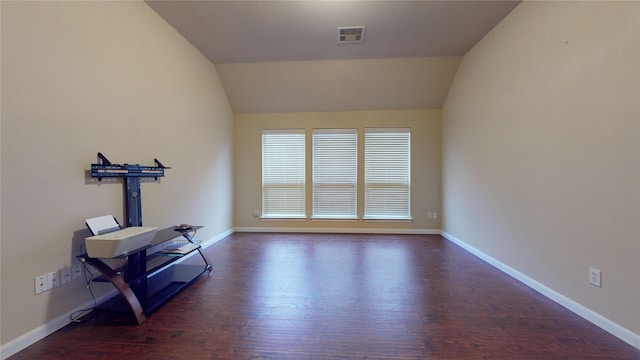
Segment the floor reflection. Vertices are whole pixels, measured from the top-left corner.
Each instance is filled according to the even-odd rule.
[[[317,346],[319,352],[324,347],[359,353],[368,347],[379,346],[400,335],[405,339],[403,352],[418,353],[416,342],[409,341],[407,325],[415,326],[420,322],[415,312],[416,304],[423,304],[422,293],[418,288],[424,284],[420,271],[415,267],[415,249],[403,242],[378,238],[374,241],[348,242],[335,241],[328,238],[310,241],[308,234],[299,240],[290,236],[278,241],[271,241],[261,245],[256,264],[252,295],[260,299],[262,305],[271,308],[270,316],[252,321],[247,328],[248,335],[256,342],[251,345],[269,349],[276,347],[291,349],[306,349]],[[341,348],[342,343],[349,344],[349,349]],[[289,343],[283,344],[281,339],[289,339]]]

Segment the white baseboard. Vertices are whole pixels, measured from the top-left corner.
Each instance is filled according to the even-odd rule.
[[[441,235],[445,238],[503,272],[507,274],[569,310],[638,349],[640,349],[640,335],[633,332],[597,313],[589,309],[569,298],[551,289],[535,280],[516,270],[447,233],[442,230]]]
[[[205,249],[211,246],[220,241],[234,232],[232,229],[230,229],[218,235],[213,238],[203,242],[201,244],[202,249]],[[182,257],[178,260],[173,263],[173,264],[177,264],[186,260],[192,257],[192,256],[196,256],[197,252],[194,252]]]
[[[202,243],[202,248],[207,248],[212,245],[220,241],[230,235],[233,234],[234,230],[232,229],[228,229],[228,230],[222,233],[221,233],[213,238],[206,241]]]
[[[85,309],[92,309],[94,305],[93,299],[86,303],[76,309],[70,311],[52,320],[5,344],[0,349],[0,353],[1,359],[5,359],[15,354],[58,330],[66,326],[70,323],[70,317],[72,314]],[[111,298],[117,294],[117,289],[112,289],[114,290],[104,294],[96,299],[96,303],[99,304]]]
[[[233,229],[229,229],[208,240],[204,241],[201,242],[201,249],[205,249],[211,246],[225,238],[230,235],[233,234],[234,230]],[[185,256],[176,262],[180,262],[182,259],[187,258],[192,255],[195,255],[195,251],[194,253],[190,254],[187,256]]]
[[[49,335],[61,329],[70,323],[70,315],[78,311],[86,309],[92,309],[94,304],[92,299],[89,302],[58,317],[1,346],[0,349],[0,359],[6,359]],[[212,245],[233,233],[232,228],[220,234],[213,238],[202,243],[202,247],[206,248]],[[116,288],[95,299],[98,305],[110,299],[118,294]],[[188,258],[186,256],[178,261]]]
[[[280,227],[238,227],[233,230],[236,232],[254,232],[277,233],[279,232],[284,233],[337,233],[360,234],[411,234],[424,235],[433,234],[438,235],[442,232],[438,229],[391,229],[369,228],[302,228]]]

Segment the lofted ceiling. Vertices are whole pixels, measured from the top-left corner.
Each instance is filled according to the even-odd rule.
[[[441,1],[232,1],[146,0],[147,4],[215,64],[232,107],[238,113],[259,112],[334,111],[441,108],[462,56],[510,12],[520,1],[451,0]],[[364,39],[361,43],[339,44],[337,27],[365,26]]]

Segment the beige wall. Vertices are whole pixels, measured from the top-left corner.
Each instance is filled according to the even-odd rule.
[[[640,2],[523,2],[463,58],[443,109],[443,185],[444,231],[509,266],[635,333],[640,334],[640,65]],[[602,270],[602,289],[587,284],[589,266]]]
[[[290,113],[255,114],[236,114],[235,119],[234,151],[235,161],[235,201],[234,222],[236,229],[247,230],[273,229],[332,231],[340,230],[385,231],[381,229],[394,229],[394,231],[417,232],[440,229],[440,220],[427,219],[427,211],[440,211],[440,120],[441,114],[439,110],[406,110],[404,111],[364,111],[342,112]],[[262,129],[304,128],[307,132],[307,148],[310,149],[311,131],[315,128],[357,128],[361,137],[366,127],[411,127],[412,155],[412,193],[411,197],[413,221],[408,222],[302,220],[294,221],[272,220],[262,220],[253,216],[253,210],[261,210],[261,133]],[[311,168],[310,151],[307,151],[307,214],[310,215],[311,203],[311,189],[309,181],[311,177]],[[359,194],[358,213],[362,215],[363,203],[362,171],[359,176]],[[359,162],[362,169],[363,155],[363,141],[359,139]]]
[[[171,168],[159,182],[142,183],[142,217],[146,226],[166,226],[185,222],[206,225],[199,233],[202,240],[208,240],[232,228],[232,113],[214,66],[142,2],[10,2],[2,1],[2,69],[1,152],[2,156],[1,291],[1,341],[3,345],[90,301],[90,296],[80,279],[34,296],[34,277],[75,263],[86,232],[84,222],[85,218],[112,213],[123,223],[123,187],[121,182],[95,182],[85,173],[101,151],[113,162],[152,165],[155,157]],[[113,287],[99,284],[94,286],[99,294]]]
[[[320,112],[349,111],[368,109],[440,109],[444,101],[460,60],[460,56],[440,57],[306,61],[280,61],[261,63],[247,63],[217,64],[217,68],[236,113]]]

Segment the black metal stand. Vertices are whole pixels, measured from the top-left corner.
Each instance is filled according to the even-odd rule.
[[[157,180],[160,177],[164,177],[164,170],[171,168],[165,166],[154,158],[155,166],[145,166],[137,164],[113,164],[100,152],[97,154],[99,163],[91,164],[91,176],[100,180],[107,177],[120,177],[125,178],[124,186],[126,215],[127,221],[126,226],[142,226],[141,206],[140,183],[140,178],[153,178]]]
[[[142,323],[147,315],[198,278],[207,271],[211,272],[212,268],[209,262],[201,251],[201,247],[193,237],[195,231],[202,226],[195,226],[187,229],[166,228],[159,231],[150,246],[155,246],[179,237],[183,237],[195,246],[189,252],[198,251],[204,261],[204,265],[171,264],[187,254],[172,256],[160,254],[147,255],[146,246],[129,255],[125,268],[118,271],[112,269],[101,260],[96,258],[91,258],[84,254],[80,256],[81,260],[93,266],[101,272],[106,280],[112,282],[124,297],[138,324]],[[155,178],[164,177],[164,169],[170,169],[154,158],[155,166],[145,166],[137,164],[112,164],[102,153],[98,153],[98,163],[91,165],[91,176],[100,180],[107,177],[119,177],[124,178],[124,187],[127,227],[136,226],[142,226],[140,183],[141,178]]]
[[[171,168],[164,165],[154,158],[155,166],[145,166],[137,164],[112,164],[101,152],[97,153],[99,163],[91,164],[91,177],[97,177],[100,181],[106,177],[120,177],[125,178],[124,185],[126,217],[126,227],[142,226],[140,186],[140,179],[144,177],[157,179],[164,176],[164,170]],[[147,284],[146,277],[142,276],[146,273],[146,252],[143,251],[129,256],[127,264],[127,273],[130,279],[140,279],[134,280],[128,284],[132,291],[140,298],[145,298],[141,295],[147,294]]]
[[[142,201],[140,195],[140,178],[152,178],[157,179],[164,176],[164,169],[170,169],[154,158],[155,166],[147,166],[136,164],[112,164],[102,153],[98,153],[98,162],[91,165],[91,177],[100,179],[110,177],[119,177],[124,178],[124,197],[126,212],[126,226],[142,226]],[[147,253],[144,249],[128,256],[124,280],[126,284],[118,286],[119,282],[112,281],[129,302],[134,313],[139,323],[144,321],[144,315],[140,315],[140,308],[147,309],[152,307],[149,298],[149,291],[147,262]],[[98,259],[90,261],[87,257],[86,262],[94,261],[97,268],[111,278]],[[211,271],[211,267],[198,248],[206,264],[205,270]],[[182,233],[188,240],[193,241],[187,233]],[[135,299],[130,300],[131,296],[130,291],[132,291]],[[131,303],[139,301],[138,305]],[[125,291],[123,286],[127,285]]]

